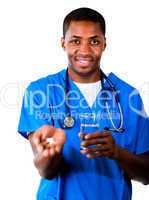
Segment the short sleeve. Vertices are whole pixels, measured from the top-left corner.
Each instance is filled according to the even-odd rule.
[[[138,119],[137,120],[136,137],[135,152],[137,154],[141,154],[149,151],[149,118],[146,113],[144,109],[144,106],[141,98],[139,94],[138,96],[137,101],[137,112],[138,110],[137,115]]]
[[[34,84],[31,83],[26,90],[24,95],[22,105],[19,123],[18,128],[18,132],[27,139],[28,133],[36,131],[36,130],[42,126],[47,124],[48,125],[52,124],[51,121],[49,106],[47,99],[46,91],[42,88],[40,88],[38,84],[34,83]]]
[[[138,135],[136,145],[136,154],[139,154],[144,153],[148,151],[149,151],[149,118],[139,117],[138,124]]]

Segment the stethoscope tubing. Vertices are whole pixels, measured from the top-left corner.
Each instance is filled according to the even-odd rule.
[[[111,123],[113,128],[105,128],[111,131],[119,132],[119,133],[124,131],[123,127],[124,121],[124,119],[121,104],[120,106],[120,101],[119,97],[117,93],[117,91],[114,85],[110,79],[104,74],[102,70],[100,70],[101,78],[102,91],[103,90],[105,90],[104,83],[104,78],[107,81],[111,89],[116,102],[118,107],[118,109],[120,116],[120,122],[118,127],[116,127],[115,123],[113,121],[111,114],[109,110],[108,102],[107,102],[105,97],[105,104],[107,112],[108,113],[109,119]]]
[[[105,89],[105,91],[107,90],[104,85],[104,79],[108,83],[111,89],[111,91],[114,97],[117,104],[118,109],[120,117],[120,121],[118,126],[117,128],[112,118],[111,114],[109,110],[108,102],[105,97],[105,104],[106,108],[109,118],[110,121],[113,128],[109,128],[105,127],[106,130],[110,130],[119,133],[124,131],[123,125],[124,123],[124,119],[121,105],[120,104],[120,100],[115,87],[111,80],[105,75],[101,69],[100,68],[101,81],[101,85],[103,92]],[[65,117],[62,123],[61,122],[61,127],[64,129],[71,128],[73,127],[75,123],[75,119],[71,116],[71,112],[69,107],[66,102],[65,105]],[[65,83],[64,87],[65,93],[65,100],[67,103],[68,99],[68,93],[70,88],[69,87],[70,83],[69,82],[68,68],[67,67],[65,78]],[[67,117],[67,121],[66,119]]]

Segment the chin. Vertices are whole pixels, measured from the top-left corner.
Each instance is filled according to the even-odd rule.
[[[94,70],[95,71],[96,70],[92,68],[94,67],[86,66],[74,66],[76,67],[72,67],[72,69],[74,72],[83,76],[91,74]]]

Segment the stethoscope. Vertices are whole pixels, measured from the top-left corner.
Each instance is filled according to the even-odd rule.
[[[124,131],[125,129],[123,128],[124,120],[122,109],[121,104],[120,106],[120,101],[118,93],[114,85],[110,79],[106,76],[102,70],[100,70],[101,80],[101,86],[103,91],[106,91],[107,90],[104,85],[106,84],[104,83],[107,82],[109,84],[112,94],[114,97],[117,105],[120,118],[119,122],[119,126],[118,124],[117,128],[112,118],[112,116],[109,109],[108,100],[106,100],[106,94],[104,100],[109,119],[113,128],[106,127],[103,129],[116,132],[120,132],[119,133]],[[102,93],[105,94],[107,93]],[[105,80],[105,82],[103,81]]]
[[[108,116],[112,126],[112,128],[106,127],[103,129],[106,130],[117,132],[119,133],[124,131],[123,125],[124,123],[122,109],[120,103],[119,96],[115,87],[111,80],[104,74],[102,70],[100,70],[101,80],[101,86],[103,91],[109,91],[111,90],[113,96],[114,96],[117,106],[120,118],[119,123],[119,124],[117,127],[113,120],[109,109],[108,100],[104,94],[104,97],[105,105]],[[68,106],[66,102],[65,107],[65,113],[66,113],[62,123],[62,128],[64,128],[65,129],[74,127],[75,123],[75,119],[74,118],[71,114],[69,106]],[[67,95],[69,91],[69,82],[68,69],[67,67],[65,78],[65,101],[68,101],[68,95]],[[110,89],[105,88],[105,83],[107,82],[110,87]]]

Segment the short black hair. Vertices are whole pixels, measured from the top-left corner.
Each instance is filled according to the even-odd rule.
[[[84,7],[80,8],[79,8],[72,11],[68,14],[66,16],[63,22],[63,37],[65,37],[65,35],[69,27],[71,22],[74,21],[88,21],[95,22],[99,23],[101,30],[105,37],[106,28],[105,21],[105,20],[103,16],[98,12],[90,8]]]

